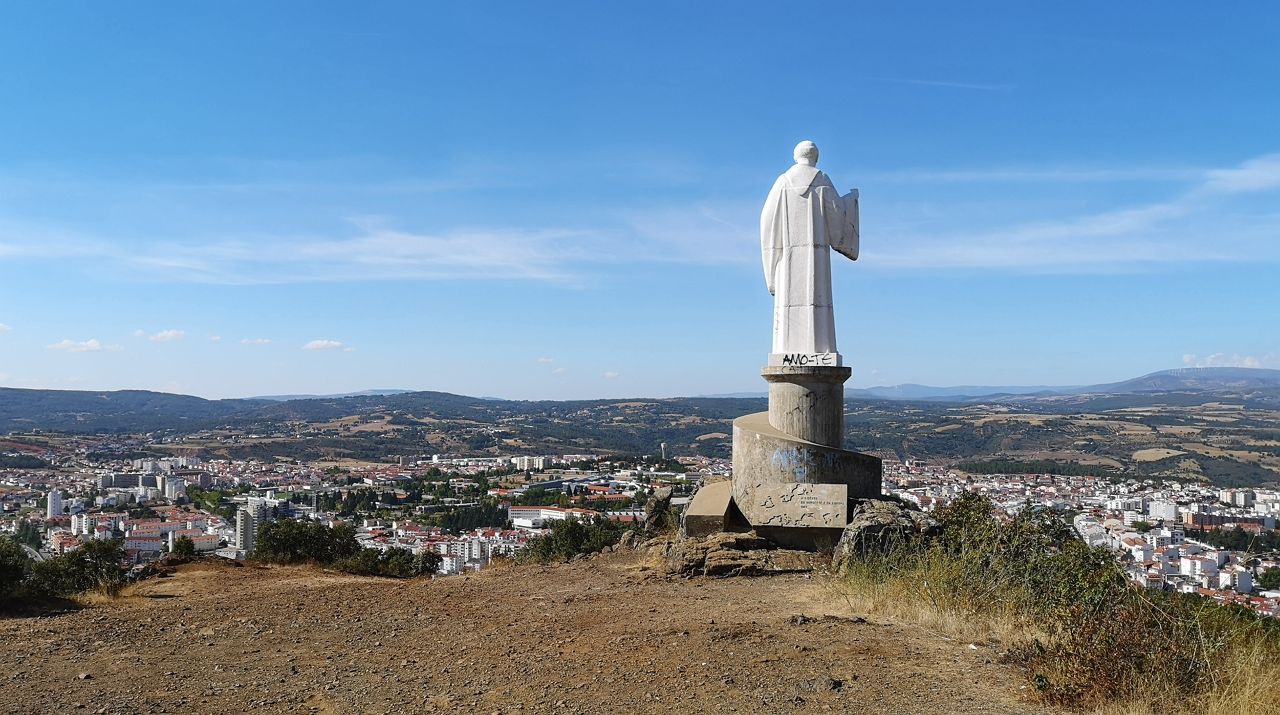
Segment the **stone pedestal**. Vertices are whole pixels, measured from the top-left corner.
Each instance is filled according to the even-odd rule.
[[[768,422],[775,429],[799,440],[836,448],[842,447],[844,427],[843,383],[852,375],[849,367],[807,367],[771,366],[762,369],[762,375],[769,384],[769,399]]]
[[[848,522],[851,500],[880,497],[882,469],[880,458],[843,449],[843,384],[852,372],[846,367],[769,366],[761,372],[769,385],[769,411],[742,416],[733,423],[733,476],[731,482],[733,504],[758,533],[780,545],[809,548],[833,545]]]

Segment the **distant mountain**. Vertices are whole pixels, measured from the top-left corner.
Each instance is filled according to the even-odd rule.
[[[1212,392],[1280,388],[1280,370],[1227,367],[1203,367],[1166,370],[1119,382],[1084,386],[971,386],[939,387],[911,384],[845,390],[849,398],[908,400],[945,400],[952,399],[966,401],[983,398],[1000,397],[1105,394],[1133,394],[1153,392]]]
[[[553,401],[521,401],[463,396],[443,392],[388,390],[321,396],[283,396],[220,400],[146,391],[67,391],[0,388],[0,433],[37,429],[68,432],[145,432],[168,429],[191,430],[225,426],[241,426],[302,422],[326,422],[350,416],[400,412],[418,418],[491,422],[496,417],[559,421],[586,429],[582,416],[602,408],[632,404],[667,404],[673,413],[684,411],[706,415],[736,416],[762,407],[764,392],[664,400],[654,399]],[[964,403],[985,402],[1040,402],[1050,409],[1109,409],[1156,404],[1192,405],[1219,399],[1231,399],[1272,408],[1280,405],[1280,370],[1236,368],[1185,368],[1158,372],[1122,382],[1080,387],[971,386],[935,387],[914,384],[848,390],[846,396],[852,401],[881,402],[900,400]]]
[[[73,432],[151,431],[200,425],[256,409],[270,403],[264,400],[243,399],[207,400],[199,397],[138,390],[110,391],[76,391],[0,388],[0,432],[23,431],[34,429]]]
[[[259,396],[244,399],[255,400],[264,400],[278,402],[307,399],[328,399],[352,397],[377,396],[395,395],[409,393],[415,391],[406,389],[372,389],[355,392],[319,395],[314,394],[275,395]]]
[[[1078,389],[1074,387],[1025,386],[970,386],[938,387],[914,384],[874,387],[863,389],[851,389],[846,391],[847,396],[853,398],[869,398],[903,400],[932,400],[952,398],[964,398],[999,395],[1056,394]]]
[[[1210,391],[1262,389],[1280,387],[1280,370],[1252,368],[1222,367],[1202,367],[1198,368],[1183,368],[1161,371],[1125,381],[1080,388],[1076,392],[1099,393],[1129,393],[1159,391]]]

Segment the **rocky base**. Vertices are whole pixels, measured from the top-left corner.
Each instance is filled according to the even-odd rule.
[[[832,561],[834,569],[840,572],[849,561],[863,558],[872,553],[886,553],[902,545],[927,540],[939,534],[939,525],[934,519],[924,512],[892,499],[866,499],[856,501],[851,514],[851,519],[834,550]]]
[[[702,538],[661,537],[635,544],[634,549],[664,559],[666,572],[671,575],[716,577],[755,576],[813,571],[817,555],[809,552],[777,548],[771,542],[753,533],[729,533],[721,532]]]

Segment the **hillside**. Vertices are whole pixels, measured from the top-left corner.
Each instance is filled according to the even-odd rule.
[[[233,567],[223,564],[192,564],[172,577],[143,583],[121,600],[52,618],[0,620],[0,660],[7,672],[0,713],[61,712],[309,712],[652,713],[747,712],[1046,713],[1019,700],[1019,675],[996,664],[1000,645],[984,642],[975,648],[914,626],[857,618],[819,579],[796,575],[718,580],[658,577],[630,552],[559,566],[495,570],[426,582],[400,582],[354,577],[298,567]]]
[[[525,454],[656,454],[664,442],[672,454],[729,458],[733,418],[766,409],[765,398],[714,397],[559,401],[521,401],[475,398],[436,391],[287,400],[204,400],[195,397],[144,392],[113,393],[0,390],[0,432],[136,433],[158,431],[139,450],[210,458],[390,461],[402,455],[447,454],[506,456]],[[1280,480],[1280,387],[1270,387],[1277,370],[1203,369],[1168,371],[1113,386],[1118,392],[1020,395],[948,400],[847,399],[846,442],[851,447],[897,460],[912,459],[947,464],[991,459],[1074,464],[1127,476],[1205,479],[1224,486],[1251,485]]]
[[[268,402],[261,400],[207,400],[199,397],[139,390],[105,391],[85,391],[0,388],[0,432],[39,430],[88,433],[95,432],[136,432],[169,429],[192,429],[215,423],[232,415],[246,413]]]

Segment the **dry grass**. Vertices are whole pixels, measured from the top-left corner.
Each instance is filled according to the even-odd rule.
[[[1085,548],[1056,521],[1016,518],[1006,526],[983,517],[984,504],[971,502],[960,511],[944,516],[942,539],[926,545],[903,542],[882,553],[868,551],[863,558],[847,560],[827,580],[827,588],[856,612],[917,624],[954,639],[1002,644],[1011,662],[1019,664],[1046,703],[1110,715],[1153,715],[1173,712],[1200,715],[1280,714],[1280,629],[1272,620],[1192,597],[1148,592],[1127,585],[1110,555]]]
[[[1257,715],[1280,713],[1280,665],[1271,660],[1261,647],[1239,654],[1223,665],[1220,680],[1207,692],[1192,698],[1171,697],[1170,693],[1149,687],[1123,701],[1107,704],[1090,711],[1096,715],[1164,715],[1168,713],[1193,713],[1197,715]]]
[[[931,592],[927,584],[906,578],[897,578],[879,582],[831,575],[823,583],[835,597],[847,603],[852,613],[880,616],[891,620],[919,625],[956,640],[978,643],[999,644],[1009,648],[1047,637],[1035,624],[1010,606],[977,613],[959,611],[947,607],[943,599]],[[1097,715],[1162,715],[1173,712],[1200,715],[1234,715],[1280,713],[1280,665],[1268,649],[1260,645],[1231,656],[1218,665],[1217,676],[1207,692],[1190,696],[1178,693],[1156,676],[1152,682],[1139,684],[1131,695],[1089,710]]]
[[[1166,448],[1149,448],[1136,451],[1132,456],[1135,461],[1142,462],[1147,462],[1158,461],[1185,454],[1185,452]]]
[[[823,583],[837,599],[841,599],[849,606],[851,613],[878,616],[897,621],[917,624],[958,640],[1007,643],[1023,637],[1030,631],[1027,624],[1012,611],[1001,614],[985,614],[980,618],[943,608],[925,585],[904,579],[894,579],[882,582],[829,575]]]

